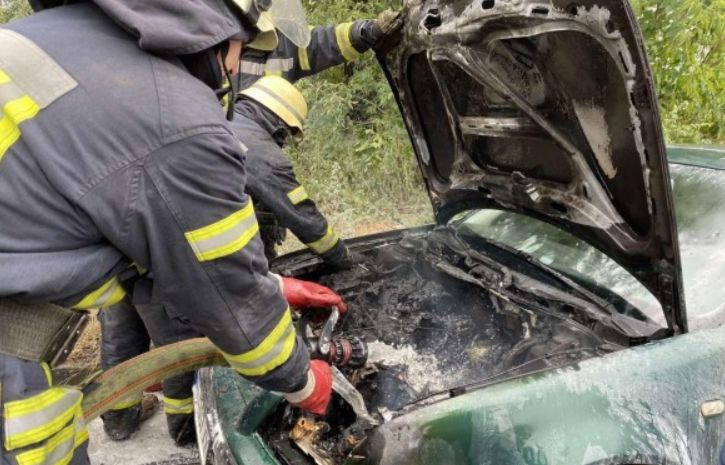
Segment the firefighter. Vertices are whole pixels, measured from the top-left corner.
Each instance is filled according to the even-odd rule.
[[[87,431],[81,410],[82,392],[69,388],[52,386],[47,351],[56,322],[66,321],[67,307],[79,310],[108,307],[130,295],[134,305],[160,305],[211,339],[238,373],[262,387],[282,392],[288,401],[311,413],[324,414],[331,396],[331,374],[328,364],[312,360],[292,325],[290,307],[336,306],[345,311],[341,298],[325,287],[269,274],[252,205],[245,193],[244,151],[219,109],[218,98],[239,90],[238,57],[244,44],[275,49],[279,37],[274,28],[302,47],[310,40],[301,7],[297,0],[199,0],[191,3],[174,0],[96,0],[51,8],[0,27],[0,257],[0,357],[2,464],[87,463]],[[144,285],[143,273],[153,273],[153,287]],[[287,21],[274,24],[280,13]],[[35,8],[52,6],[38,1]]]
[[[246,47],[241,59],[242,89],[235,110],[239,117],[234,119],[232,126],[241,141],[250,136],[254,146],[249,148],[247,159],[249,177],[246,189],[263,213],[259,216],[268,259],[275,257],[275,244],[283,242],[285,229],[291,230],[300,240],[332,266],[345,269],[351,265],[347,247],[331,227],[296,177],[291,164],[281,149],[291,135],[301,134],[302,126],[307,115],[307,105],[301,93],[291,84],[302,78],[316,74],[333,66],[354,61],[371,48],[377,48],[381,41],[401,27],[403,20],[402,12],[386,10],[374,20],[362,20],[314,28],[311,32],[311,41],[307,47],[298,47],[291,41],[281,36],[278,46],[272,52]]]
[[[235,115],[230,124],[236,136],[246,146],[247,192],[254,200],[267,259],[275,258],[274,243],[282,239],[285,228],[289,229],[304,243],[331,265],[341,268],[349,267],[349,251],[297,180],[291,164],[281,149],[291,135],[300,134],[308,111],[304,98],[291,82],[357,58],[396,30],[403,22],[398,12],[385,11],[375,20],[363,20],[312,29],[310,45],[300,48],[284,36],[280,36],[276,49],[270,52],[251,47],[244,47],[241,63],[241,91],[235,106]],[[163,345],[198,336],[194,330],[166,313],[162,306],[146,306],[139,309],[140,316],[129,302],[124,302],[101,312],[99,319],[102,326],[101,362],[104,370],[149,350],[149,335],[156,346]],[[170,435],[180,446],[195,441],[192,391],[193,373],[167,379],[163,385],[163,403]],[[102,416],[105,431],[114,440],[128,440],[148,414],[140,398],[119,404]]]

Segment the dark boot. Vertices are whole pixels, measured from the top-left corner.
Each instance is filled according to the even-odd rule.
[[[142,402],[129,408],[108,411],[101,416],[103,423],[104,430],[112,441],[121,441],[128,440],[134,432],[138,430],[142,422],[151,417],[155,411],[158,405],[158,400],[155,395],[148,394],[144,394]]]
[[[170,435],[178,446],[185,446],[196,442],[196,434],[194,418],[194,414],[167,414],[167,424]]]

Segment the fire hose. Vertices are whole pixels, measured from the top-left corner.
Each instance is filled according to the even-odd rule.
[[[93,379],[83,388],[84,396],[82,406],[86,423],[109,410],[114,404],[134,398],[140,398],[144,390],[170,377],[210,366],[223,366],[228,364],[216,347],[207,338],[196,338],[156,348],[105,371]]]
[[[216,347],[206,338],[195,338],[156,348],[122,363],[91,378],[82,388],[84,395],[82,407],[87,422],[110,410],[114,404],[141,397],[144,390],[162,381],[167,378],[211,366],[227,366],[228,364]],[[363,366],[367,359],[367,346],[360,338],[331,337],[339,316],[337,309],[333,309],[317,337],[313,337],[306,318],[302,318],[298,328],[313,357],[323,359],[336,366]],[[346,386],[344,376],[337,371],[335,387],[338,392],[351,391],[351,386]],[[351,403],[358,405],[360,401]]]

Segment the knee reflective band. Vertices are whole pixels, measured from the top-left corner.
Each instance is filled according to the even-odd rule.
[[[304,187],[303,186],[299,186],[292,190],[287,194],[288,198],[293,205],[297,205],[310,198],[309,197]]]
[[[164,396],[163,403],[164,401],[164,410],[166,414],[189,414],[193,413],[194,408],[193,397],[190,397],[182,399],[177,399],[171,398]]]
[[[326,234],[320,239],[314,242],[305,244],[316,253],[322,255],[330,250],[338,243],[339,239],[338,235],[333,231],[331,226],[328,226]]]
[[[338,24],[335,29],[336,41],[342,55],[346,61],[350,62],[355,60],[361,56],[361,53],[356,50],[352,44],[350,37],[350,34],[353,24],[352,22]]]
[[[291,313],[288,307],[275,327],[259,345],[250,351],[237,355],[223,354],[232,368],[242,375],[251,377],[262,376],[287,362],[293,351],[296,339],[296,332],[292,324]]]
[[[253,205],[251,201],[244,208],[215,223],[193,231],[185,233],[186,238],[200,262],[209,261],[230,255],[244,248],[259,231],[259,226],[255,217]]]
[[[272,75],[268,75],[259,79],[251,86],[243,90],[240,95],[245,96],[261,104],[278,116],[289,126],[301,130],[304,122],[308,114],[308,108],[305,99],[296,87],[281,76]]]
[[[37,395],[24,399],[6,402],[3,408],[5,423],[5,446],[6,450],[12,450],[41,442],[61,431],[72,420],[78,416],[82,416],[81,410],[82,393],[74,389],[58,387],[52,387]]]
[[[0,33],[0,48],[3,52],[3,59],[0,73],[0,162],[11,146],[21,137],[20,123],[32,118],[58,98],[76,87],[77,83],[44,52],[31,41],[16,32],[2,29]]]
[[[102,308],[109,307],[121,301],[127,294],[116,277],[114,277],[95,290],[84,297],[74,308],[85,310],[96,308]]]

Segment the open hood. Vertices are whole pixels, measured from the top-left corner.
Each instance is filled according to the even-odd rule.
[[[392,38],[380,55],[409,132],[440,224],[462,211],[477,208],[504,209],[526,214],[563,228],[601,249],[641,281],[660,302],[672,333],[687,331],[677,240],[666,155],[651,74],[636,21],[627,0],[408,0],[408,19],[399,37]]]

